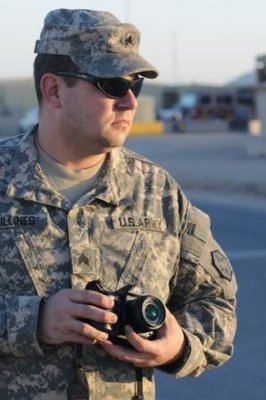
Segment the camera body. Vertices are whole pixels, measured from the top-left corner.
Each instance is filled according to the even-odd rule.
[[[128,344],[124,332],[125,325],[130,325],[135,331],[143,337],[151,340],[154,336],[155,332],[162,326],[165,320],[165,308],[162,302],[156,297],[148,295],[140,287],[129,285],[125,286],[114,292],[107,291],[102,285],[100,281],[92,281],[87,284],[86,289],[88,290],[92,290],[114,297],[114,307],[109,310],[116,314],[118,318],[117,323],[113,324],[109,324],[88,320],[84,321],[95,327],[97,329],[108,333],[110,339],[113,343],[124,344]]]

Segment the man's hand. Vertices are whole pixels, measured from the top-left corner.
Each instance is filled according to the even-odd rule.
[[[80,319],[88,319],[105,323],[115,323],[117,320],[117,315],[107,310],[114,306],[114,299],[110,296],[105,295],[94,291],[73,289],[63,289],[46,300],[42,304],[39,318],[38,335],[40,342],[48,344],[62,344],[68,342],[72,342],[84,344],[93,344],[97,341],[108,340],[108,334],[98,330],[87,323],[80,321]]]
[[[133,349],[111,343],[110,341],[103,341],[99,343],[105,350],[108,353],[113,357],[122,361],[131,363],[137,367],[155,367],[174,362],[182,353],[185,343],[184,335],[182,330],[175,318],[167,308],[166,311],[166,317],[164,325],[157,331],[156,338],[155,340],[148,340],[143,338],[133,331],[133,329],[127,325],[125,331],[128,342],[133,346]]]

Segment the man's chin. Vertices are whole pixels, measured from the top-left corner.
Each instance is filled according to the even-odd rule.
[[[119,132],[118,132],[110,137],[108,137],[102,138],[102,145],[105,147],[114,148],[122,146],[129,135],[130,133],[130,132],[127,128],[127,131]]]

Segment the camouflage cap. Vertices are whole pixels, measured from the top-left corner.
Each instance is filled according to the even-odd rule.
[[[41,32],[40,39],[36,41],[35,53],[42,54],[49,54],[68,55],[77,66],[83,71],[99,77],[115,77],[137,73],[145,77],[152,79],[158,77],[158,71],[139,54],[140,33],[133,24],[121,23],[115,16],[108,12],[80,9],[57,9],[49,12],[44,21],[44,26]]]

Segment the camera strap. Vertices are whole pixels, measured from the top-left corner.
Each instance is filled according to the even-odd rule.
[[[81,344],[76,344],[75,348],[76,352],[75,363],[73,372],[70,378],[69,383],[67,390],[67,400],[89,400],[89,386],[87,380],[83,362],[83,348]]]
[[[136,383],[135,394],[132,398],[131,400],[144,400],[143,387],[143,375],[142,368],[135,367],[137,368],[135,369],[136,375]]]

